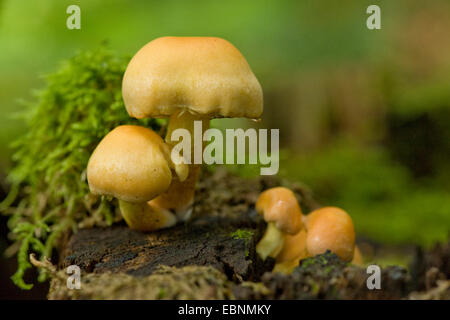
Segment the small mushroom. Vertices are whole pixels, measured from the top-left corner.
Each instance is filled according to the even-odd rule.
[[[184,164],[175,165],[172,161],[170,155],[170,147],[166,145],[161,137],[150,129],[138,126],[124,125],[116,128],[107,134],[98,145],[91,156],[87,168],[87,177],[90,190],[93,194],[114,196],[119,200],[119,204],[122,215],[130,228],[145,231],[150,231],[172,226],[176,223],[176,218],[170,211],[148,203],[152,199],[166,191],[172,180],[172,169],[181,181],[185,180],[188,174],[188,167]]]
[[[281,187],[276,187],[264,191],[259,197],[255,206],[258,213],[263,215],[264,219],[267,223],[267,227],[264,236],[257,245],[256,250],[260,257],[264,260],[269,256],[275,258],[282,251],[285,237],[285,235],[295,235],[303,228],[302,217],[303,216],[297,200],[293,192],[287,188]]]
[[[345,261],[350,261],[353,259],[355,244],[355,235],[353,223],[351,217],[343,210],[336,207],[325,207],[314,211],[307,215],[305,224],[307,232],[306,247],[309,255],[313,256],[324,253],[325,251],[330,250]]]
[[[295,235],[284,235],[284,244],[282,249],[276,257],[276,263],[273,272],[277,272],[287,274],[291,273],[294,268],[298,266],[300,260],[308,257],[308,253],[306,249],[306,240],[307,234],[305,229],[303,229]]]
[[[194,139],[194,121],[201,121],[203,130],[209,128],[209,119],[224,117],[244,117],[254,119],[260,118],[263,108],[262,89],[246,60],[236,47],[224,39],[212,37],[163,37],[151,41],[138,51],[127,66],[122,85],[123,98],[127,111],[132,118],[169,118],[168,128],[165,140],[172,148],[179,142],[172,140],[172,133],[178,129],[186,129]],[[185,220],[189,217],[194,196],[194,191],[201,165],[192,161],[189,170],[189,177],[183,181],[175,178],[167,192],[151,201],[159,206],[176,212],[180,220]],[[191,155],[193,159],[195,144],[191,143]]]

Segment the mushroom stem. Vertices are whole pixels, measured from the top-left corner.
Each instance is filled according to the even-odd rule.
[[[271,271],[274,273],[290,274],[299,264],[300,260],[304,259],[307,256],[302,256],[295,259],[278,263],[276,263],[274,269]]]
[[[202,141],[201,150],[201,158],[203,155],[203,146],[202,131],[209,128],[209,118],[191,114],[189,111],[182,111],[174,114],[170,117],[167,132],[165,139],[166,143],[172,148],[182,141],[172,140],[172,133],[178,129],[184,129],[188,131],[190,135],[191,154],[189,168],[189,176],[183,181],[174,176],[170,186],[168,190],[154,199],[149,202],[164,209],[174,210],[177,216],[180,221],[185,221],[189,218],[192,211],[192,207],[195,191],[195,187],[201,168],[201,164],[194,164],[194,141]],[[202,130],[199,132],[195,132],[194,127],[194,121],[202,121]],[[200,137],[195,137],[195,134],[200,134]]]
[[[360,250],[359,250],[358,246],[355,246],[354,251],[353,259],[352,259],[351,263],[356,265],[361,266],[364,264],[364,259]]]
[[[173,226],[176,222],[176,217],[169,211],[147,202],[132,203],[127,201],[119,200],[119,204],[122,215],[130,228],[143,231],[152,231]]]
[[[284,241],[284,235],[276,226],[274,222],[269,222],[266,229],[265,233],[262,239],[257,243],[256,250],[259,256],[264,260],[269,256],[275,258],[279,254],[283,247]]]
[[[299,261],[309,256],[306,247],[306,242],[307,234],[305,229],[303,229],[295,235],[285,235],[284,240],[283,248],[280,253],[276,257],[276,264],[273,272],[278,272],[288,274],[292,272],[299,264]]]

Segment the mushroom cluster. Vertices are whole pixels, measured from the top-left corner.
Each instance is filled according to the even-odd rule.
[[[178,221],[186,221],[192,211],[195,187],[201,164],[192,161],[191,154],[197,153],[192,142],[189,155],[172,152],[179,138],[174,132],[179,128],[194,138],[194,124],[198,120],[203,130],[209,128],[209,119],[223,117],[244,117],[259,120],[263,109],[262,89],[246,60],[236,47],[227,41],[219,38],[209,37],[163,37],[152,41],[139,50],[131,60],[125,72],[122,84],[122,93],[126,109],[130,116],[136,118],[169,118],[165,141],[150,129],[137,126],[121,126],[111,131],[99,144],[90,158],[87,170],[88,183],[92,193],[100,195],[110,195],[118,198],[122,215],[129,226],[134,229],[150,231],[174,225]]]
[[[244,117],[259,120],[263,110],[263,101],[262,88],[243,55],[229,42],[223,39],[212,37],[162,37],[152,41],[139,50],[131,60],[125,72],[122,85],[123,98],[128,114],[138,119],[150,117],[157,118],[170,118],[165,139],[166,143],[172,147],[176,146],[179,137],[173,134],[175,130],[182,129],[194,137],[194,121],[199,121],[203,130],[208,129],[210,119],[225,117]],[[185,160],[189,165],[189,174],[186,180],[175,179],[165,193],[151,201],[158,206],[174,210],[180,219],[184,220],[189,217],[194,197],[194,192],[201,164],[194,163],[192,155],[196,152],[192,143],[190,155],[183,155]],[[198,150],[200,154],[200,159],[204,150]]]
[[[259,196],[255,207],[258,213],[262,215],[267,224],[266,230],[256,249],[259,256],[264,260],[269,256],[275,259],[276,263],[274,272],[290,273],[297,266],[300,260],[323,253],[328,250],[339,256],[342,260],[358,264],[362,264],[362,256],[355,244],[355,233],[352,220],[348,213],[338,207],[324,207],[311,212],[307,215],[303,215],[294,193],[289,189],[282,187],[277,187],[266,190]]]

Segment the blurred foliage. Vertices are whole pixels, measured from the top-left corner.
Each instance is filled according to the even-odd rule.
[[[264,0],[246,0],[212,1],[208,0],[186,1],[174,0],[160,1],[156,0],[140,1],[114,0],[44,0],[38,1],[16,0],[3,0],[0,22],[0,39],[2,43],[0,54],[0,68],[2,72],[0,79],[0,156],[0,169],[7,164],[8,155],[7,142],[25,129],[19,120],[11,119],[10,115],[22,107],[16,103],[18,98],[28,98],[30,89],[41,86],[39,75],[45,72],[52,72],[56,62],[69,57],[78,49],[89,50],[105,39],[116,52],[128,54],[133,53],[150,40],[162,36],[218,36],[230,40],[245,55],[265,90],[286,76],[322,64],[334,65],[337,61],[369,59],[376,56],[385,49],[380,41],[385,37],[384,32],[370,32],[365,27],[366,7],[372,3],[368,0],[340,3],[332,1]],[[81,7],[81,30],[67,30],[66,25],[66,7],[75,3]],[[392,1],[380,0],[388,12],[383,18],[387,25],[399,10]]]
[[[450,195],[438,185],[425,186],[415,181],[408,170],[391,159],[385,149],[377,147],[352,146],[348,141],[339,141],[322,150],[305,155],[285,157],[283,168],[283,172],[291,178],[301,180],[311,187],[323,205],[335,205],[343,208],[349,212],[353,219],[357,233],[370,237],[375,240],[386,243],[429,245],[437,241],[446,241],[450,231]]]
[[[380,80],[379,91],[386,109],[386,121],[387,131],[384,140],[390,154],[398,161],[412,172],[415,179],[428,180],[427,184],[450,192],[450,44],[448,40],[450,27],[450,1],[437,1],[425,9],[412,10],[405,16],[401,25],[393,31],[390,37],[390,44],[391,52],[386,58],[377,74]]]
[[[14,166],[8,177],[8,181],[11,185],[11,191],[0,207],[2,212],[11,215],[8,225],[12,233],[12,238],[16,243],[13,247],[18,248],[19,269],[12,278],[16,284],[23,288],[32,288],[22,280],[24,273],[29,266],[28,257],[30,250],[35,252],[42,258],[51,257],[53,248],[57,245],[57,241],[70,230],[76,228],[80,224],[87,225],[110,224],[117,219],[114,207],[110,202],[90,194],[86,179],[86,167],[90,155],[100,140],[112,129],[121,124],[138,124],[159,128],[157,121],[148,119],[141,121],[129,118],[122,101],[121,90],[121,81],[129,58],[114,56],[105,46],[96,50],[80,53],[64,63],[57,72],[46,77],[47,86],[37,93],[37,101],[28,105],[23,115],[27,125],[27,133],[13,143],[14,154],[13,158]]]

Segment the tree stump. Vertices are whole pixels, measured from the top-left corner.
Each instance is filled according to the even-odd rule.
[[[60,267],[65,268],[71,265],[77,265],[86,273],[103,273],[107,272],[124,273],[134,276],[148,276],[159,266],[181,267],[193,265],[200,266],[211,266],[223,273],[230,279],[257,280],[270,266],[266,267],[256,253],[255,247],[262,235],[264,228],[264,221],[253,211],[243,213],[240,219],[225,218],[219,216],[198,218],[189,223],[171,228],[149,233],[131,230],[125,225],[106,228],[83,229],[72,236],[64,252]]]

